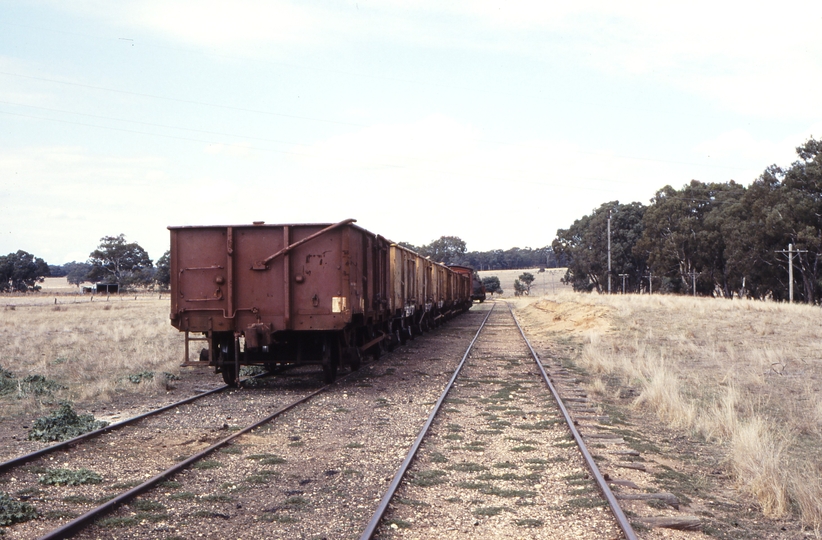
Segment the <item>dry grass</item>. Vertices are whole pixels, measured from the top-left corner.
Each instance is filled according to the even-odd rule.
[[[534,275],[536,279],[532,284],[529,298],[540,297],[546,294],[556,294],[566,291],[573,290],[571,286],[560,283],[561,278],[565,275],[566,268],[548,268],[543,272],[539,272],[539,268],[532,268],[530,269],[506,270],[491,270],[478,272],[481,278],[492,276],[498,277],[503,291],[502,298],[511,299],[515,298],[514,293],[514,282],[523,272],[529,272]]]
[[[158,300],[158,296],[126,297],[99,297],[92,302],[87,298],[59,297],[57,306],[53,299],[39,294],[19,297],[1,297],[0,310],[0,366],[14,373],[18,381],[29,375],[40,375],[66,386],[50,395],[5,395],[1,409],[4,417],[64,399],[80,402],[108,399],[117,392],[157,392],[165,389],[166,380],[162,373],[179,374],[183,336],[169,325],[168,299]],[[126,377],[145,371],[156,372],[156,377],[135,384]]]
[[[517,301],[518,308],[531,333],[550,333],[554,324],[564,332],[575,332],[585,343],[577,363],[595,377],[588,389],[593,392],[617,394],[630,387],[637,396],[633,405],[653,411],[663,422],[721,446],[726,452],[729,467],[737,480],[739,490],[757,499],[766,517],[781,517],[795,510],[806,526],[822,530],[822,485],[819,462],[819,449],[822,445],[822,397],[819,390],[822,377],[822,339],[819,322],[821,314],[819,307],[738,300],[695,299],[690,297],[621,295],[610,296],[563,294]],[[592,327],[583,316],[597,311],[608,323]]]

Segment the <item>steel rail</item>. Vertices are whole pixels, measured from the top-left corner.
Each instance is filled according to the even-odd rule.
[[[576,427],[558,392],[552,383],[537,354],[531,345],[512,310],[511,305],[507,304],[512,317],[530,352],[545,382],[549,388],[578,446],[589,469],[594,477],[601,492],[606,499],[612,512],[627,540],[638,540],[629,521],[620,507],[616,498],[598,468],[592,456],[587,449],[583,439]]]
[[[185,399],[116,423],[110,424],[104,427],[78,436],[73,438],[12,459],[4,462],[0,463],[0,473],[4,472],[8,470],[58,450],[64,449],[81,442],[120,428],[146,418],[183,405],[229,388],[226,384],[223,386],[195,395]]]
[[[340,378],[334,383],[326,385],[279,409],[267,417],[219,441],[151,478],[143,483],[125,492],[80,516],[68,523],[42,536],[37,540],[60,540],[70,536],[87,525],[92,521],[113,510],[122,504],[147,491],[162,481],[186,468],[190,465],[229,443],[235,439],[269,422],[284,413],[328,389],[332,386],[360,372],[352,372]]]
[[[400,484],[430,428],[432,423],[465,363],[488,319],[496,304],[494,304],[485,317],[451,378],[435,405],[404,460],[393,479],[371,519],[360,537],[360,540],[371,540],[383,516],[387,510],[389,504]]]

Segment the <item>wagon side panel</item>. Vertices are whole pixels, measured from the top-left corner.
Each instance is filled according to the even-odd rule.
[[[180,330],[193,332],[222,331],[234,330],[231,310],[233,273],[229,230],[224,227],[202,228],[184,228],[171,230],[171,311],[170,316],[172,325]]]

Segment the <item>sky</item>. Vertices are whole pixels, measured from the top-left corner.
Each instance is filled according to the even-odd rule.
[[[561,229],[608,201],[647,203],[665,184],[678,188],[691,181],[751,183],[771,164],[788,166],[797,159],[794,148],[822,132],[822,2],[806,1],[753,4],[737,2],[586,2],[454,0],[382,1],[126,0],[0,1],[0,255],[22,249],[55,264],[86,260],[104,236],[125,235],[157,259],[169,248],[168,226],[252,223],[330,223],[354,217],[360,226],[393,240],[422,245],[445,235],[462,237],[469,251],[547,246]]]

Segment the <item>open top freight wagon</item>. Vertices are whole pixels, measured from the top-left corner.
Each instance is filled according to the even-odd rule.
[[[358,369],[363,353],[379,355],[382,348],[389,348],[438,323],[443,318],[470,306],[471,299],[461,292],[468,289],[465,277],[357,226],[350,219],[334,224],[300,224],[268,225],[258,221],[251,225],[171,227],[171,323],[186,334],[187,347],[190,333],[203,333],[208,342],[207,359],[230,385],[237,384],[240,365],[264,365],[270,371],[287,364],[321,364],[327,381],[332,381],[340,364]]]

